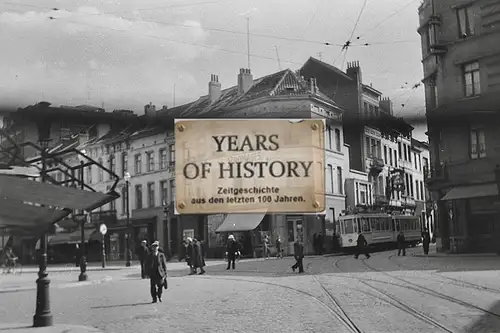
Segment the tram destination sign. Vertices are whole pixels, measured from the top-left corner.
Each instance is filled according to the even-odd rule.
[[[175,119],[175,142],[176,214],[254,213],[316,213],[325,211],[325,166],[324,137],[325,123],[323,119],[290,120],[286,119],[208,119],[193,120]]]

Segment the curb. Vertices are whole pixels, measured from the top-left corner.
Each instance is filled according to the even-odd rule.
[[[102,333],[102,331],[94,327],[75,325],[70,325],[62,324],[45,327],[39,327],[37,328],[23,324],[14,323],[12,324],[0,324],[0,331],[7,331],[15,333],[33,332],[42,333],[50,333],[58,332],[65,333]]]
[[[101,279],[81,282],[76,281],[74,282],[59,284],[52,287],[53,288],[62,289],[78,287],[98,285],[104,283],[112,281],[114,279],[110,276],[106,276]],[[37,289],[36,284],[35,286],[23,287],[4,288],[4,289],[0,288],[0,294],[5,293],[10,293],[24,291],[29,291]],[[1,331],[1,325],[0,328]]]

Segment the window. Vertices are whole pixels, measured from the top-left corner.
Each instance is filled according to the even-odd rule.
[[[87,183],[91,184],[92,182],[92,166],[89,166],[85,168],[86,170],[86,175]]]
[[[149,183],[147,184],[148,200],[148,207],[150,208],[155,207],[155,190],[154,183]]]
[[[486,153],[485,136],[484,130],[480,129],[472,129],[470,132],[470,158],[473,159],[483,158],[486,157]]]
[[[411,149],[410,145],[407,145],[408,156],[408,160],[411,164],[412,161],[412,158]]]
[[[429,81],[427,87],[428,85],[429,99],[429,103],[431,108],[435,108],[438,107],[438,89],[436,79],[437,81],[436,75],[434,75]]]
[[[457,14],[458,28],[459,38],[463,39],[468,37],[474,35],[474,25],[473,18],[470,12],[469,7],[465,7],[457,9]]]
[[[134,164],[135,170],[134,170],[136,174],[140,174],[142,171],[142,158],[140,154],[136,154],[134,160]]]
[[[173,180],[170,180],[170,196],[171,202],[175,202],[176,192],[176,188],[175,179],[171,179]]]
[[[368,103],[366,102],[364,102],[364,112],[365,116],[368,116],[369,112],[369,110]]]
[[[383,149],[384,153],[384,163],[387,164],[388,164],[387,153],[387,146],[384,145]]]
[[[160,168],[161,169],[166,169],[167,167],[167,153],[165,148],[163,148],[159,150]]]
[[[103,181],[103,170],[100,166],[98,169],[98,181],[101,182]],[[98,162],[102,167],[103,163],[102,158],[99,158]]]
[[[332,134],[332,130],[330,126],[327,126],[328,146],[329,149],[332,149],[333,147],[332,138],[333,140]]]
[[[127,152],[123,152],[122,155],[122,162],[121,160],[122,166],[122,177],[126,176],[125,175],[128,171],[128,156]]]
[[[333,187],[334,189],[333,180],[333,168],[331,164],[327,165],[327,173],[326,178],[327,176],[326,192],[329,193],[333,193]]]
[[[404,160],[407,161],[408,159],[408,153],[406,144],[401,145],[403,146]]]
[[[343,182],[342,169],[341,167],[337,167],[337,176],[338,192],[339,194],[343,194]]]
[[[393,155],[392,155],[393,153],[392,148],[389,148],[389,163],[391,167],[393,164]]]
[[[170,154],[169,158],[170,164],[171,166],[175,165],[175,145],[173,144],[169,146],[169,156]]]
[[[339,152],[341,152],[341,134],[339,129],[335,129],[335,134],[336,150]]]
[[[423,181],[420,181],[419,188],[420,186],[420,190],[421,200],[425,201],[426,197],[425,199],[424,188]]]
[[[367,136],[365,136],[365,147],[366,157],[369,157],[371,153],[371,149],[370,138]]]
[[[367,194],[368,196],[368,188],[366,184],[359,184],[359,203],[362,204],[368,204],[368,199]]]
[[[402,157],[402,146],[401,142],[398,142],[398,154],[400,160]]]
[[[136,209],[142,209],[143,207],[142,189],[142,185],[136,185],[135,188],[135,197]]]
[[[378,118],[379,114],[379,107],[375,106],[374,107],[374,112],[375,116],[377,116]]]
[[[111,172],[115,173],[115,168],[116,170],[115,165],[116,167],[115,159],[115,155],[113,154],[112,153],[109,157],[109,168]],[[109,175],[110,179],[112,179],[112,175]]]
[[[151,172],[154,171],[155,167],[154,162],[155,164],[154,158],[154,156],[153,152],[148,152],[146,153],[147,165],[147,172]]]
[[[168,197],[168,182],[165,180],[164,180],[160,182],[160,188],[161,202],[163,206],[167,205],[169,204]]]
[[[464,93],[466,97],[475,96],[480,94],[480,77],[479,62],[473,62],[463,66],[463,73]]]
[[[127,188],[124,186],[122,189],[121,197],[122,201],[121,203],[122,207],[122,213],[124,216],[127,212],[127,207],[128,199],[127,192]]]
[[[398,151],[394,150],[394,166],[397,167],[398,167],[398,161],[397,163],[398,159],[397,156],[397,152]]]

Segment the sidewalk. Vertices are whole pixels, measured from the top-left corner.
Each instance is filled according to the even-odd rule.
[[[33,333],[91,333],[101,333],[101,331],[96,328],[92,327],[72,325],[57,325],[46,327],[35,328],[24,324],[0,324],[0,331],[6,331],[16,333],[24,333],[28,332]]]

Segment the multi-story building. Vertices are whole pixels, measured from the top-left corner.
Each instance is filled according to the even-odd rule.
[[[455,252],[498,251],[496,232],[500,233],[500,225],[498,221],[498,180],[495,176],[495,169],[500,160],[498,133],[500,126],[500,58],[499,1],[484,0],[472,1],[462,1],[446,0],[440,1],[424,0],[419,8],[419,31],[422,41],[422,52],[424,76],[423,80],[426,90],[426,114],[430,147],[430,164],[425,178],[431,192],[433,204],[439,208],[436,217],[436,241],[438,250]]]
[[[217,76],[213,74],[208,86],[208,94],[189,104],[159,113],[160,118],[162,113],[179,118],[194,117],[212,117],[285,118],[308,118],[315,117],[326,118],[328,128],[325,132],[326,154],[326,199],[327,205],[326,216],[317,216],[278,214],[246,214],[210,215],[207,219],[207,239],[211,252],[222,251],[223,239],[219,233],[238,232],[236,236],[241,237],[243,242],[258,252],[262,244],[262,237],[267,233],[274,240],[280,235],[286,253],[292,251],[293,243],[297,237],[303,237],[307,253],[313,252],[312,236],[316,233],[322,233],[332,238],[334,230],[334,215],[345,208],[345,197],[344,180],[349,169],[348,162],[348,147],[344,145],[342,124],[343,110],[319,90],[313,78],[308,83],[291,70],[281,71],[255,80],[249,69],[241,69],[237,79],[238,85],[222,90]],[[334,243],[327,241],[327,247]],[[260,232],[254,233],[255,228]]]
[[[392,103],[389,98],[383,98],[382,93],[371,86],[363,83],[361,69],[358,62],[349,63],[345,72],[314,58],[310,58],[299,71],[305,78],[314,77],[321,91],[334,100],[346,110],[343,124],[345,141],[349,146],[349,158],[352,171],[345,188],[356,197],[347,199],[349,211],[353,210],[353,204],[359,208],[368,208],[422,216],[421,212],[425,210],[418,180],[422,177],[423,171],[420,167],[420,159],[414,157],[416,152],[412,151],[412,127],[401,118],[394,116]],[[361,174],[366,174],[370,185],[358,184]],[[366,188],[366,200],[358,194]],[[420,150],[425,151],[425,146],[420,144]]]

